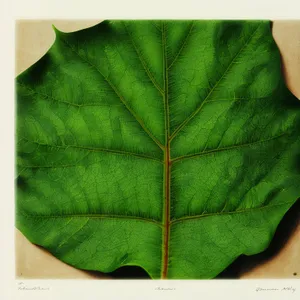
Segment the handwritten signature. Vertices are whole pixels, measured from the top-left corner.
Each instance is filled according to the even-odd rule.
[[[168,288],[164,287],[156,287],[155,290],[162,291],[174,291],[177,289],[173,287],[174,288],[166,287]]]
[[[50,288],[48,287],[43,287],[36,285],[38,286],[29,286],[23,282],[18,282],[17,290],[18,288],[18,290],[29,291],[43,291],[50,290]]]
[[[296,290],[296,288],[291,286],[287,287],[279,288],[264,288],[258,287],[256,288],[256,292],[269,292],[273,291],[280,292],[289,292],[294,293]]]

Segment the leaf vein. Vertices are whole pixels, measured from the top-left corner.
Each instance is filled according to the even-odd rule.
[[[183,50],[186,45],[187,41],[191,34],[194,26],[195,24],[195,23],[193,20],[192,23],[190,27],[189,31],[184,40],[181,47],[180,48],[174,59],[170,65],[168,66],[168,70],[170,69],[177,60],[180,54]]]
[[[213,149],[211,150],[199,152],[199,153],[182,156],[175,158],[172,161],[171,159],[172,163],[185,159],[190,159],[208,155],[216,152],[220,152],[225,151],[237,149],[254,145],[267,142],[273,140],[274,140],[286,135],[288,133],[282,133],[278,135],[267,139],[256,141],[248,143],[235,145],[227,147]]]
[[[153,84],[159,92],[163,95],[164,93],[163,89],[161,88],[155,79],[149,68],[148,68],[146,63],[141,53],[133,39],[132,35],[128,29],[126,23],[123,22],[124,26],[132,44],[139,59],[146,73]]]
[[[90,61],[87,59],[83,57],[75,50],[73,48],[68,42],[62,39],[66,46],[67,45],[69,49],[73,52],[80,58],[94,68],[104,79],[115,93],[118,97],[125,107],[136,121],[138,122],[141,127],[148,135],[157,145],[162,150],[163,150],[163,146],[151,132],[150,132],[142,121],[127,103],[124,98],[120,93],[118,90],[108,77],[104,76],[104,75],[99,69],[99,68]]]
[[[132,220],[143,221],[153,223],[161,227],[162,227],[162,224],[158,221],[153,219],[140,217],[136,216],[119,215],[115,215],[95,214],[75,214],[55,215],[36,215],[22,214],[22,216],[32,218],[39,218],[43,219],[56,218],[79,218],[100,219],[117,219]]]
[[[80,108],[81,107],[98,106],[109,106],[107,105],[97,103],[79,104],[74,103],[66,101],[60,100],[48,94],[36,91],[36,90],[31,88],[23,83],[19,81],[18,84],[28,90],[37,95],[38,95],[49,98],[50,99],[54,102],[56,102],[68,105],[73,106]]]
[[[287,203],[282,203],[278,204],[268,205],[257,207],[243,209],[234,211],[211,213],[183,217],[171,220],[171,225],[173,225],[184,221],[202,219],[200,218],[209,217],[219,216],[236,214],[253,212],[254,211],[265,209],[269,209],[274,207],[278,207],[286,205],[293,204],[293,202],[285,202]]]
[[[55,148],[67,150],[69,148],[77,149],[92,152],[105,152],[109,153],[125,155],[130,156],[137,157],[150,160],[156,161],[162,163],[162,160],[157,159],[157,158],[141,154],[136,153],[110,149],[102,148],[85,147],[81,146],[73,145],[61,146],[57,145],[45,144],[40,143],[36,141],[33,141],[23,137],[20,140],[22,139],[27,141],[30,142],[37,144],[41,146],[50,147],[55,147]]]
[[[245,43],[233,58],[228,66],[222,75],[219,79],[210,90],[209,92],[198,108],[184,121],[176,128],[170,138],[171,141],[186,125],[188,123],[199,113],[204,105],[212,94],[214,90],[218,87],[221,82],[232,67],[235,61],[241,54],[245,48],[249,45],[258,29],[260,26],[259,24],[257,27],[250,36],[246,43]]]

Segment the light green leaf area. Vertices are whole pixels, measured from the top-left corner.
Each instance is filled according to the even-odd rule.
[[[269,21],[105,21],[91,28],[72,33],[56,32],[56,41],[46,55],[17,78],[17,226],[31,242],[43,246],[59,259],[77,268],[110,272],[124,265],[140,266],[153,278],[186,279],[201,279],[214,278],[241,254],[252,255],[261,252],[268,246],[281,219],[300,195],[300,102],[286,88],[281,72],[280,53],[272,37]]]

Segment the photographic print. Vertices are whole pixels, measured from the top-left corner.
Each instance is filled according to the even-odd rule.
[[[16,227],[25,244],[24,249],[17,249],[17,256],[29,246],[36,245],[58,260],[77,270],[89,271],[92,277],[102,275],[110,278],[191,279],[240,278],[245,270],[251,270],[272,259],[289,243],[291,236],[298,245],[289,264],[299,261],[300,133],[300,96],[287,86],[281,53],[272,33],[273,22],[266,20],[105,20],[84,29],[66,33],[53,25],[55,40],[50,48],[39,59],[16,75]],[[283,278],[297,278],[299,271],[290,269]],[[271,273],[262,273],[258,277],[267,278]],[[300,49],[296,48],[299,66]],[[34,40],[37,48],[40,40]]]

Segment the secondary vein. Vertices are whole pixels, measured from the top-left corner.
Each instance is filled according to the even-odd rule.
[[[65,150],[69,148],[80,150],[83,150],[91,152],[103,152],[115,154],[119,154],[123,155],[136,157],[155,161],[162,163],[162,161],[161,160],[154,157],[148,156],[147,155],[130,152],[119,150],[110,149],[94,147],[88,147],[73,145],[60,146],[58,145],[44,144],[37,141],[33,141],[23,137],[19,140],[25,140],[29,142],[34,143],[40,146],[51,147]]]
[[[211,213],[182,217],[177,219],[173,219],[171,222],[171,225],[175,225],[176,224],[184,221],[202,219],[200,218],[209,217],[218,216],[236,214],[243,213],[247,213],[258,210],[265,209],[269,209],[275,207],[292,204],[294,202],[285,202],[287,203],[282,203],[271,205],[266,205],[252,208],[248,208],[234,211],[223,212]]]
[[[117,215],[94,214],[75,214],[55,215],[34,215],[22,214],[22,216],[32,218],[50,219],[53,218],[78,218],[99,219],[119,219],[132,220],[143,221],[153,223],[161,227],[162,225],[159,221],[142,217],[137,216]]]
[[[177,60],[183,49],[184,49],[188,39],[190,36],[192,32],[193,28],[195,24],[195,23],[193,20],[192,23],[190,27],[189,31],[185,38],[183,43],[171,64],[168,66],[168,70],[170,69]]]
[[[286,135],[286,133],[282,133],[273,137],[262,140],[241,144],[230,146],[221,148],[211,149],[213,150],[203,151],[198,153],[187,155],[178,157],[173,159],[172,162],[173,163],[180,161],[184,159],[190,159],[199,157],[215,153],[215,152],[219,152],[237,149],[244,147],[248,147],[254,145],[266,142],[277,139],[281,137]]]
[[[132,44],[139,59],[146,73],[153,84],[160,93],[162,96],[164,93],[164,92],[155,79],[149,68],[148,68],[146,63],[141,53],[136,44],[130,31],[130,29],[129,31],[125,22],[121,23],[123,24],[128,35]]]
[[[67,41],[63,40],[62,40],[68,47],[73,52],[80,58],[94,68],[104,79],[115,93],[118,97],[125,107],[136,121],[138,122],[141,127],[155,143],[160,148],[163,150],[164,147],[148,129],[142,121],[127,103],[124,98],[113,83],[112,84],[111,80],[102,73],[97,66],[87,59],[83,57],[75,50],[73,48]]]
[[[250,43],[255,34],[260,26],[260,24],[252,33],[246,42],[240,49],[237,53],[233,58],[228,66],[222,75],[210,90],[209,92],[198,108],[187,118],[176,128],[170,138],[171,141],[189,122],[202,110],[202,109],[204,105],[210,97],[214,91],[219,85],[231,68],[236,60]]]

